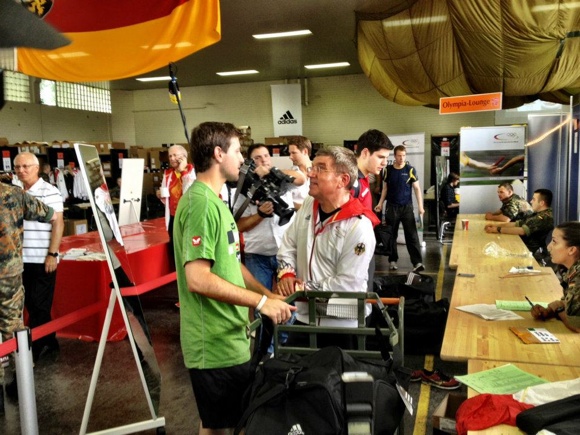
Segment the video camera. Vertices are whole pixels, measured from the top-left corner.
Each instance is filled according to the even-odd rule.
[[[245,196],[249,199],[238,211],[236,215],[237,220],[247,206],[248,201],[254,204],[269,201],[274,205],[274,213],[279,216],[279,225],[282,226],[289,222],[295,212],[294,208],[290,208],[288,204],[280,197],[287,192],[295,178],[285,174],[275,167],[271,168],[268,174],[261,178],[255,173],[256,165],[252,159],[246,159],[243,165],[240,169],[240,174],[237,191]]]

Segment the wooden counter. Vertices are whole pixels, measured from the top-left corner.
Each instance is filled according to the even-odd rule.
[[[472,264],[458,268],[458,273],[474,273],[476,277],[470,278],[456,276],[445,333],[441,351],[441,358],[445,360],[462,361],[477,359],[497,361],[523,362],[580,367],[579,348],[580,350],[580,334],[568,330],[559,320],[553,319],[546,321],[532,319],[529,311],[517,311],[525,319],[505,321],[487,321],[475,315],[457,310],[458,306],[477,304],[494,304],[497,299],[506,300],[524,300],[525,295],[535,302],[550,302],[562,297],[562,289],[556,276],[550,268],[542,268],[545,275],[508,278],[501,278],[513,265],[517,265],[517,259],[498,259],[483,266]],[[509,326],[546,328],[561,341],[557,344],[525,344],[509,330]]]
[[[456,269],[461,265],[466,265],[475,266],[482,265],[495,260],[493,257],[484,256],[483,251],[485,246],[490,242],[494,242],[500,247],[510,252],[515,255],[524,255],[529,252],[519,235],[498,234],[489,234],[484,231],[484,227],[488,224],[493,224],[493,221],[486,221],[483,214],[459,214],[457,218],[454,234],[449,263],[450,269]],[[469,219],[469,230],[462,230],[461,219]],[[534,259],[534,267],[540,266]]]

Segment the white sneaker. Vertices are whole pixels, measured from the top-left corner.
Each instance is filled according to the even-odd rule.
[[[423,264],[421,263],[419,263],[414,266],[413,272],[417,273],[425,270],[425,268]]]
[[[391,263],[390,261],[390,270],[398,270],[398,267],[396,262],[392,261]]]

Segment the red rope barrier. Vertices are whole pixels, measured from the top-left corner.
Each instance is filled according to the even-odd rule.
[[[32,329],[32,340],[34,341],[57,331],[86,318],[96,314],[102,310],[104,302],[100,301],[88,306],[67,314],[42,325]],[[172,282],[176,281],[176,271],[137,286],[121,288],[121,292],[123,296],[137,296]],[[13,337],[0,345],[0,357],[4,356],[16,350],[16,341]]]

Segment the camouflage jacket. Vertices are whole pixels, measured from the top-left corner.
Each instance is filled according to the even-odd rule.
[[[562,276],[562,283],[564,288],[564,295],[563,299],[565,303],[567,316],[569,317],[570,323],[577,327],[580,327],[580,260],[577,260]]]
[[[47,206],[27,193],[21,188],[0,183],[0,277],[7,277],[16,276],[23,271],[22,251],[23,223],[24,219],[29,220],[36,220],[42,222],[49,222],[54,212],[53,209]]]
[[[525,233],[522,239],[530,251],[530,252],[535,253],[540,248],[546,249],[546,238],[553,229],[554,225],[553,213],[551,208],[535,213],[515,222],[516,227],[522,227]]]
[[[503,215],[509,217],[512,222],[522,219],[527,216],[532,214],[533,212],[531,205],[526,200],[522,198],[518,195],[514,193],[510,198],[504,201],[502,206],[500,210]]]

